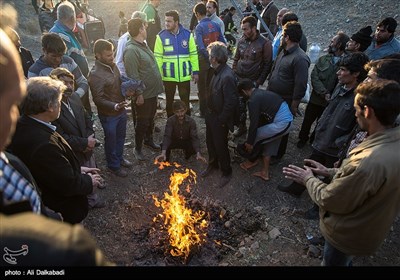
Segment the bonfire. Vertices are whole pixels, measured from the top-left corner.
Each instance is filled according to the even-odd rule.
[[[168,232],[168,237],[169,243],[172,247],[169,251],[172,256],[177,257],[182,257],[186,262],[192,249],[198,247],[206,241],[206,231],[208,223],[205,219],[206,213],[200,210],[195,212],[187,206],[187,202],[185,196],[180,193],[182,185],[186,184],[185,190],[188,194],[192,185],[196,184],[196,174],[193,170],[186,168],[182,174],[175,169],[170,177],[169,192],[164,192],[164,198],[160,200],[153,195],[156,206],[162,208],[163,212],[157,215],[152,221],[156,222],[161,219],[163,228]],[[158,164],[161,170],[168,166],[173,166],[176,168],[182,167],[177,163],[161,162],[155,161],[155,164]]]

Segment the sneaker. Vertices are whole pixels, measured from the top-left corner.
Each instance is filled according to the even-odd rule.
[[[159,144],[154,143],[154,141],[152,140],[147,140],[149,141],[144,141],[143,145],[144,144],[146,146],[156,150],[160,150],[161,148]]]
[[[110,170],[110,172],[119,177],[127,177],[128,175],[128,173],[120,168],[121,169],[115,170],[108,169]]]
[[[136,149],[135,150],[134,148],[133,153],[136,159],[140,161],[144,161],[145,159],[144,155],[141,153],[143,152]]]
[[[123,159],[120,163],[121,166],[127,168],[129,168],[133,166],[133,163],[125,159]]]
[[[297,142],[297,148],[301,149],[302,148],[306,145],[306,141],[300,140]]]
[[[242,136],[243,135],[247,132],[247,128],[244,126],[240,126],[233,132],[233,136],[238,137]]]
[[[229,183],[232,178],[232,174],[228,175],[225,175],[221,176],[220,180],[218,184],[218,187],[221,188],[225,186],[225,185]]]

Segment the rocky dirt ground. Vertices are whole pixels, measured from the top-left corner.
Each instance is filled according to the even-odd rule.
[[[83,224],[92,234],[100,247],[109,259],[122,266],[157,266],[178,265],[203,266],[320,266],[322,245],[314,241],[319,236],[318,221],[302,219],[302,213],[311,206],[311,201],[306,193],[297,199],[278,191],[276,187],[283,179],[281,168],[291,163],[299,164],[312,151],[308,145],[302,149],[296,148],[297,135],[303,118],[295,118],[295,128],[290,137],[287,153],[279,163],[271,166],[271,181],[265,182],[251,175],[250,171],[243,171],[239,166],[240,159],[232,155],[233,177],[230,183],[220,190],[215,186],[219,178],[219,173],[205,179],[197,178],[197,184],[193,184],[191,194],[186,194],[188,205],[194,209],[204,209],[209,224],[207,242],[200,248],[194,251],[186,261],[172,257],[165,253],[167,246],[162,231],[153,231],[161,225],[154,223],[153,218],[162,211],[154,205],[153,195],[161,199],[168,188],[170,175],[174,169],[170,167],[160,171],[152,162],[158,152],[145,148],[146,162],[137,162],[133,156],[134,131],[132,121],[128,123],[125,154],[126,158],[134,163],[134,167],[130,169],[128,178],[120,178],[106,172],[104,154],[102,148],[97,148],[96,155],[99,167],[104,171],[107,187],[99,192],[100,197],[107,202],[106,208],[91,210]],[[397,1],[348,0],[344,1],[310,0],[299,1],[289,0],[279,0],[275,3],[280,8],[285,6],[297,13],[304,28],[309,44],[316,41],[323,47],[327,46],[330,38],[339,30],[343,30],[350,35],[365,25],[375,25],[382,17],[389,16],[398,17],[400,11]],[[397,219],[389,235],[378,251],[372,256],[355,258],[354,266],[398,266],[400,262],[400,220]],[[118,27],[118,11],[123,10],[128,16],[142,5],[144,1],[120,1],[90,0],[90,6],[98,16],[102,16],[106,26],[106,38],[117,39]],[[40,32],[37,18],[29,0],[12,1],[18,10],[20,19],[18,29],[22,39],[22,44],[32,50],[36,59],[40,54]],[[161,16],[167,10],[176,9],[180,12],[182,23],[187,26],[191,15],[192,6],[197,1],[181,0],[163,1],[159,9]],[[185,161],[181,153],[173,153],[172,158],[184,167],[199,173],[206,165],[193,159]],[[162,131],[155,134],[155,140],[161,142],[165,120],[165,112],[161,109],[157,113],[156,124]],[[202,145],[202,153],[206,155],[204,119],[196,118]],[[103,141],[100,123],[96,120],[98,138]],[[220,0],[222,8],[231,6],[230,1]],[[197,112],[198,104],[193,102],[192,112]],[[93,63],[93,55],[87,50],[88,59]],[[305,105],[301,104],[301,110],[304,111]],[[244,141],[244,137],[235,141]]]

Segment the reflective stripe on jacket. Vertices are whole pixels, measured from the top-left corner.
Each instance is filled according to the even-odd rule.
[[[179,29],[177,34],[174,34],[167,30],[163,30],[157,35],[155,44],[154,53],[163,81],[169,81],[178,82],[191,81],[191,74],[198,74],[199,66],[197,50],[194,38],[191,32],[179,25]]]

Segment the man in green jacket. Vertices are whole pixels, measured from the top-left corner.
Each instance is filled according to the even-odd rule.
[[[127,76],[135,80],[142,80],[146,88],[141,95],[137,96],[135,104],[136,119],[135,136],[135,145],[134,154],[137,159],[142,161],[145,160],[142,150],[143,141],[146,136],[146,140],[144,144],[154,149],[160,149],[160,145],[154,143],[153,138],[154,119],[157,107],[157,96],[164,91],[160,72],[157,65],[154,55],[146,44],[147,32],[145,22],[140,18],[135,18],[128,21],[128,31],[131,37],[128,41],[124,54],[124,62]]]
[[[312,91],[309,103],[307,105],[303,121],[299,135],[299,140],[297,144],[297,148],[303,148],[309,139],[309,134],[312,124],[320,118],[337,83],[337,77],[336,73],[339,69],[338,62],[345,52],[346,45],[350,38],[344,32],[338,32],[331,40],[328,49],[328,54],[320,57],[312,70],[311,77]],[[310,144],[314,140],[315,133],[313,132],[310,138]]]
[[[400,147],[400,127],[394,127],[395,120],[400,112],[400,86],[397,82],[384,79],[360,84],[355,91],[356,95],[354,105],[356,118],[361,129],[367,131],[368,135],[366,139],[350,152],[348,158],[344,160],[339,168],[328,168],[317,162],[306,158],[304,168],[291,165],[282,169],[286,177],[306,186],[311,198],[320,208],[320,228],[325,240],[325,245],[322,264],[328,266],[347,266],[351,265],[353,257],[373,254],[384,240],[400,210],[400,176],[400,159],[397,152]],[[329,184],[323,183],[317,176],[319,175],[334,177]]]

